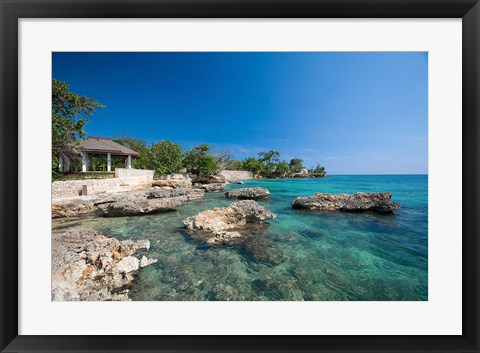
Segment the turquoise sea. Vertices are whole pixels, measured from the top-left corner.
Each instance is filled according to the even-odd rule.
[[[247,180],[244,185],[230,184],[226,190],[243,187],[260,186],[271,190],[271,200],[258,202],[278,214],[266,229],[250,234],[244,244],[236,246],[209,246],[195,242],[183,228],[182,220],[203,210],[224,206],[232,202],[224,198],[222,193],[207,193],[204,199],[193,201],[172,212],[138,217],[112,218],[87,218],[79,220],[53,220],[53,228],[55,232],[78,227],[89,227],[102,234],[120,239],[149,239],[152,245],[146,256],[158,259],[158,263],[139,270],[135,283],[130,292],[132,300],[179,301],[232,300],[251,301],[255,300],[378,301],[428,301],[428,175],[338,175],[320,179],[285,179]],[[370,192],[392,192],[392,200],[400,203],[402,208],[393,215],[331,212],[315,213],[291,209],[290,203],[295,197],[311,195],[317,192],[338,193],[352,193],[361,191]]]

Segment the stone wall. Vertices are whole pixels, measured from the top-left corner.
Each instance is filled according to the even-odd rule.
[[[133,169],[120,168],[116,168],[115,171],[115,177],[118,178],[129,178],[133,177],[140,178],[144,178],[144,180],[153,180],[154,171],[153,170]]]
[[[220,175],[223,175],[227,181],[237,180],[248,179],[253,179],[253,173],[249,171],[239,171],[225,170],[221,172],[220,171]]]
[[[84,187],[85,186],[87,191],[87,195],[100,193],[113,190],[118,189],[122,186],[138,184],[149,180],[153,180],[153,171],[148,170],[120,169],[123,170],[128,170],[128,173],[122,172],[118,175],[124,175],[120,177],[105,179],[70,180],[66,181],[54,181],[52,184],[52,198],[72,197],[82,195]],[[135,171],[139,173],[129,173],[132,171]]]

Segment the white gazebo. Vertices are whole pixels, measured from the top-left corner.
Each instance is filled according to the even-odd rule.
[[[82,172],[87,172],[88,168],[89,160],[92,155],[104,155],[107,162],[107,171],[111,172],[111,162],[112,156],[120,156],[125,157],[125,166],[127,169],[131,169],[131,164],[132,156],[134,157],[138,156],[138,153],[125,146],[113,141],[111,138],[93,137],[89,137],[85,140],[80,141],[80,147],[79,149],[82,155]],[[67,171],[63,156],[59,155],[59,171]]]

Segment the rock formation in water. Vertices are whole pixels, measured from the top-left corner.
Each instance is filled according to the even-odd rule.
[[[167,190],[163,189],[159,189],[147,192],[147,199],[162,198],[170,198],[182,196],[186,196],[189,201],[197,199],[204,197],[204,190],[199,189],[187,188],[179,188],[175,189]]]
[[[83,214],[98,213],[98,210],[94,203],[94,198],[90,197],[84,197],[81,199],[70,199],[62,200],[64,199],[56,200],[52,200],[52,218],[57,218],[74,217],[79,216]]]
[[[171,211],[180,206],[185,204],[188,200],[186,196],[177,196],[179,197],[147,199],[137,199],[133,200],[117,201],[99,204],[97,207],[104,217],[112,217],[129,216],[147,214]]]
[[[195,184],[195,183],[204,184],[223,183],[226,183],[225,177],[221,175],[210,175],[208,176],[199,176],[192,179],[191,182]]]
[[[233,203],[224,208],[216,208],[212,210],[206,210],[184,220],[184,224],[187,229],[191,231],[192,236],[199,239],[204,240],[209,243],[226,243],[237,238],[242,238],[242,230],[251,225],[268,225],[263,221],[276,218],[276,215],[265,207],[258,205],[254,200],[245,200]]]
[[[133,241],[129,240],[121,241],[100,235],[89,229],[79,229],[52,235],[52,301],[91,301],[96,300],[119,301],[128,300],[128,290],[133,281],[133,273],[140,268],[156,262],[158,260],[148,259],[144,254],[140,259],[133,254],[140,249],[149,249],[150,245],[149,240]]]
[[[173,210],[189,201],[204,197],[204,191],[199,189],[183,188],[176,188],[174,189],[138,190],[123,192],[99,194],[68,199],[53,200],[52,207],[52,218],[59,218],[79,216],[83,214],[90,214],[107,217],[128,216],[139,215],[169,211]]]
[[[251,188],[243,188],[229,191],[225,193],[225,197],[230,199],[251,200],[260,200],[269,198],[270,193],[268,189],[263,188],[259,187],[253,187]]]
[[[390,201],[392,196],[389,192],[375,193],[369,193],[360,192],[353,194],[338,194],[318,193],[312,196],[303,197],[299,197],[292,201],[292,208],[299,209],[325,211],[365,212],[366,211],[385,214],[390,213],[401,208],[398,203]]]
[[[225,183],[213,183],[209,184],[202,184],[198,186],[199,188],[204,190],[206,192],[218,192],[223,191],[227,184]]]

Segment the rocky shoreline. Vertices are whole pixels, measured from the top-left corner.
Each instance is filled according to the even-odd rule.
[[[133,282],[133,273],[140,268],[156,262],[141,254],[141,258],[134,255],[140,249],[149,249],[149,241],[120,241],[97,234],[86,228],[52,235],[52,298],[57,301],[80,300],[129,300],[128,291]],[[268,221],[273,220],[278,216],[267,208],[259,204],[254,200],[267,200],[270,196],[270,190],[259,187],[247,187],[226,191],[224,198],[240,200],[232,203],[225,207],[206,210],[185,219],[182,224],[190,236],[198,242],[213,245],[229,245],[242,246],[257,261],[276,264],[285,260],[282,251],[269,237],[265,231],[269,225]],[[178,178],[174,179],[157,180],[137,187],[133,190],[111,193],[106,193],[52,201],[52,218],[64,218],[88,215],[110,217],[133,216],[173,211],[188,202],[203,198],[206,192],[221,192],[227,184],[224,179],[213,177],[204,177],[195,181]],[[320,193],[305,197],[298,197],[290,203],[293,209],[313,211],[367,212],[385,214],[392,213],[400,208],[399,204],[391,201],[391,193],[359,193],[352,194],[330,194]]]
[[[80,229],[52,235],[52,301],[93,301],[97,300],[108,301],[122,301],[129,300],[128,293],[133,281],[133,273],[140,268],[155,263],[157,259],[149,259],[144,255],[140,258],[133,255],[140,249],[150,249],[150,244],[149,240],[137,241],[126,240],[122,241],[97,234],[93,231],[88,229]]]
[[[139,190],[121,192],[110,194],[102,194],[78,197],[52,201],[52,218],[72,217],[89,214],[95,216],[114,217],[139,215],[172,211],[191,200],[202,198],[204,194],[204,190],[189,188],[177,188],[177,189],[137,191]]]
[[[297,172],[290,172],[292,173],[287,173],[282,175],[278,174],[266,175],[268,176],[257,174],[259,175],[254,175],[254,179],[296,179],[302,178],[306,179],[313,178],[326,178],[328,174],[324,173],[319,173]]]

